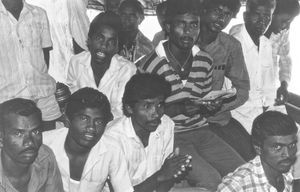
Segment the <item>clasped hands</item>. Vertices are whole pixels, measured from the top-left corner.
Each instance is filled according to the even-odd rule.
[[[182,177],[187,174],[187,173],[192,167],[191,163],[192,157],[193,156],[187,155],[181,155],[179,151],[179,148],[176,148],[173,153],[170,154],[166,159],[160,171],[160,176],[159,180],[164,181],[181,178]]]

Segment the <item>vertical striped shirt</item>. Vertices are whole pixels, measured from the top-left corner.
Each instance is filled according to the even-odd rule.
[[[52,45],[46,12],[40,8],[31,5],[23,1],[24,5],[18,20],[15,19],[11,13],[7,11],[0,0],[0,68],[1,66],[0,75],[0,102],[2,102],[16,97],[20,97],[35,100],[53,95],[54,95],[56,83],[52,77],[47,72],[47,67],[44,59],[43,48],[51,47]]]
[[[173,68],[166,54],[164,47],[163,42],[160,42],[156,49],[141,62],[137,64],[140,71],[144,72],[153,73],[163,76],[172,86],[172,91],[170,96],[166,100],[166,104],[171,104],[187,98],[201,98],[211,91],[212,87],[212,60],[210,56],[206,53],[202,51],[196,46],[192,47],[193,60],[189,75],[188,74],[187,82],[184,84],[178,74]],[[198,114],[192,117],[188,117],[183,114],[176,115],[172,118],[175,123],[175,132],[180,132],[198,128],[202,127],[208,122],[202,115]]]

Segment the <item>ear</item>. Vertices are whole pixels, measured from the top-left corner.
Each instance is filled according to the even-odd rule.
[[[3,148],[3,140],[4,134],[1,130],[0,132],[0,148]]]
[[[262,151],[261,147],[255,144],[253,146],[255,151],[257,155],[261,155]]]
[[[168,34],[170,33],[170,26],[171,28],[170,23],[165,23],[165,29]]]
[[[87,46],[90,51],[91,40],[89,36],[88,39],[86,41]]]
[[[126,103],[124,110],[125,108],[125,111],[130,117],[132,113],[133,115],[133,111],[131,107],[127,104]]]

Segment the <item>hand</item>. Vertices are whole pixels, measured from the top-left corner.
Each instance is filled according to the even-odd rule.
[[[286,82],[287,81],[283,81],[277,91],[277,98],[275,100],[275,105],[281,105],[285,104],[286,101],[287,103],[288,97],[288,92],[287,88],[288,86]]]
[[[182,104],[183,104],[183,111],[184,115],[189,116],[187,117],[191,117],[197,114],[199,114],[200,108],[200,106],[199,105],[195,105],[195,103],[189,99],[185,99],[187,100],[184,100]]]
[[[180,155],[179,152],[179,148],[176,148],[174,152],[171,154],[169,156],[165,161],[160,171],[160,174],[158,180],[161,181],[165,181],[179,178],[182,175],[186,172],[191,168],[191,159],[192,157],[188,155]]]
[[[205,105],[210,114],[213,114],[220,110],[221,106],[222,108],[223,100],[221,99],[217,99],[212,101],[211,101],[206,104]]]

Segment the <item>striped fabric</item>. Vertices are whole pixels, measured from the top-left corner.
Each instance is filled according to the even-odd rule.
[[[264,171],[259,155],[252,160],[236,169],[233,173],[231,173],[224,177],[222,183],[218,187],[217,192],[277,192],[277,190],[269,183]],[[283,175],[285,187],[283,192],[292,192],[292,184],[293,178],[291,172],[287,173]]]
[[[141,72],[155,73],[164,77],[170,83],[172,87],[172,91],[171,96],[167,98],[166,103],[169,104],[188,98],[201,98],[211,91],[212,77],[212,60],[209,55],[202,51],[195,45],[192,50],[193,56],[193,61],[188,78],[186,83],[184,84],[179,76],[169,63],[169,60],[166,55],[163,43],[161,42],[151,54],[147,56],[143,62],[138,63],[138,67]],[[198,128],[204,126],[207,121],[204,117],[199,114],[192,117],[187,117],[183,113],[172,118],[176,125],[175,128],[175,132],[180,132]]]
[[[47,72],[47,67],[44,59],[43,48],[51,47],[52,45],[49,29],[48,19],[45,11],[40,8],[30,5],[24,2],[24,6],[18,21],[7,11],[0,0],[0,68],[1,66],[0,75],[0,102],[2,102],[16,97],[20,97],[35,100],[42,98],[48,97],[54,94],[56,84],[54,80]]]

